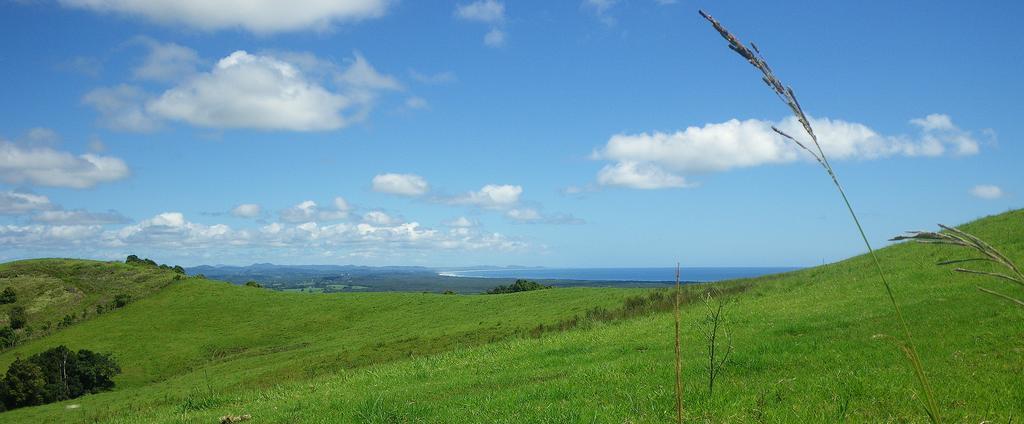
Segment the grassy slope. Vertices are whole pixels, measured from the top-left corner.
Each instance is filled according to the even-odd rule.
[[[117,294],[127,294],[136,299],[146,297],[173,282],[176,274],[171,271],[148,266],[131,266],[127,264],[65,259],[36,259],[0,264],[0,291],[11,286],[17,293],[18,303],[0,306],[0,326],[7,325],[9,310],[16,305],[24,306],[28,315],[29,325],[38,331],[48,323],[55,327],[66,315],[75,315],[77,320],[86,312],[87,318],[95,316],[97,305],[110,303]]]
[[[68,410],[59,404],[10,412],[2,417],[18,421],[99,419],[117,422],[214,422],[219,415],[248,413],[261,422],[667,422],[673,414],[671,314],[661,314],[617,324],[577,330],[536,339],[518,339],[357,369],[276,386],[249,384],[237,391],[198,387],[205,381],[194,373],[166,383],[81,398],[81,409]],[[846,419],[858,422],[921,422],[925,418],[915,397],[916,385],[903,356],[890,336],[897,334],[889,304],[864,256],[835,264],[756,280],[755,288],[738,296],[730,311],[735,355],[710,398],[702,384],[701,351],[693,327],[685,327],[686,412],[690,420],[757,422],[826,422]],[[1006,288],[1007,284],[952,273],[932,265],[938,260],[962,256],[950,248],[900,244],[879,252],[906,313],[947,422],[1007,422],[1024,414],[1024,310],[976,290],[975,285]],[[993,242],[1011,257],[1024,260],[1024,212],[1016,211],[969,224],[963,228]],[[493,318],[511,306],[529,304],[539,297],[567,293],[589,303],[615,293],[601,289],[562,290],[501,296],[514,301],[480,307]],[[209,370],[212,380],[235,380],[238,370],[226,365]],[[103,325],[121,329],[127,324],[111,315],[81,326]],[[462,310],[493,299],[485,296],[458,297]],[[703,313],[697,304],[684,310],[684,322],[695,323]],[[404,308],[393,315],[416,322],[425,320],[415,309]],[[410,300],[394,293],[379,298],[385,307]],[[123,312],[143,315],[144,301]],[[125,386],[139,385],[126,375]],[[258,311],[239,320],[255,319]],[[323,301],[346,302],[349,297]]]
[[[135,408],[129,404],[138,400],[166,402],[176,405],[192,405],[198,393],[229,393],[291,381],[302,381],[322,375],[336,375],[346,369],[478,345],[519,335],[540,323],[551,324],[597,305],[612,308],[622,305],[622,299],[641,290],[632,289],[614,290],[559,289],[525,293],[519,296],[476,295],[470,296],[412,293],[353,293],[318,295],[276,292],[199,279],[177,281],[159,293],[102,316],[0,354],[0,369],[4,369],[17,356],[23,357],[59,344],[113,353],[124,370],[116,380],[118,391],[81,399],[86,406],[73,412],[104,418],[108,406]],[[17,410],[0,415],[3,419],[54,419],[52,407]]]

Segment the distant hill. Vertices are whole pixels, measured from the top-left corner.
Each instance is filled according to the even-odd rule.
[[[75,323],[95,317],[101,311],[147,297],[183,277],[171,270],[142,264],[129,265],[121,262],[106,262],[70,259],[35,259],[0,264],[0,291],[10,287],[16,293],[17,303],[0,305],[0,327],[9,325],[9,311],[16,307],[24,307],[28,320],[25,337],[51,331],[65,324]]]

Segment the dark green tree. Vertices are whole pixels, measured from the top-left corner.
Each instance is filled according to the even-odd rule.
[[[249,281],[245,283],[245,286],[250,287],[259,288],[263,288],[263,285],[255,281]]]
[[[14,303],[18,300],[15,291],[10,287],[6,287],[0,294],[0,304],[9,304]]]
[[[17,358],[9,367],[4,379],[5,392],[3,394],[3,401],[8,409],[41,404],[44,399],[44,388],[46,384],[45,374],[39,366],[27,360]]]

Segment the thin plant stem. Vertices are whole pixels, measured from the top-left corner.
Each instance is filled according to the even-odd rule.
[[[743,57],[763,74],[762,79],[791,110],[813,142],[814,150],[777,128],[773,127],[775,132],[792,141],[800,147],[810,153],[825,170],[833,182],[857,228],[892,305],[905,338],[903,348],[906,353],[925,396],[925,408],[930,420],[935,423],[940,422],[937,406],[930,383],[925,373],[913,341],[909,327],[898,304],[878,258],[866,235],[864,230],[834,170],[828,160],[807,116],[791,88],[786,86],[776,77],[756,46],[751,42],[752,51],[749,49],[710,15],[701,10],[700,15],[711,23],[721,36],[729,42],[729,48]]]
[[[681,347],[680,324],[681,320],[680,303],[681,292],[680,275],[680,266],[678,262],[677,263],[675,278],[675,292],[674,307],[675,329],[675,383],[676,405],[676,411],[677,423],[681,424],[683,420],[682,416],[683,406],[682,397],[683,391],[681,365]]]

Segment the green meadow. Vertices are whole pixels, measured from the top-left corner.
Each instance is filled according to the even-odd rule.
[[[57,345],[112,353],[122,368],[113,391],[0,414],[2,422],[216,423],[224,415],[252,415],[249,422],[500,423],[654,423],[675,421],[672,313],[655,311],[617,320],[586,320],[587,310],[622,308],[626,299],[651,292],[644,289],[566,288],[497,295],[449,295],[410,293],[284,293],[194,278],[174,280],[171,272],[107,263],[67,260],[38,260],[3,265],[0,286],[31,286],[33,310],[29,324],[50,320],[112,293],[130,292],[138,299],[120,309],[86,319],[0,353],[0,366]],[[707,353],[697,325],[707,313],[701,302],[687,302],[682,309],[684,416],[690,422],[927,422],[917,384],[898,342],[900,334],[889,301],[868,257],[860,257],[785,274],[712,284],[721,288],[731,288],[724,324],[733,350],[711,394],[707,388]],[[934,263],[963,257],[965,252],[950,247],[902,243],[878,251],[935,392],[944,422],[1015,422],[1024,419],[1024,309],[978,290],[979,285],[1018,295],[1023,291],[985,276],[958,275]],[[1016,210],[961,226],[993,244],[1017,262],[1024,258],[1024,211]],[[572,319],[577,323],[560,331],[530,332],[539,324],[552,325]],[[76,304],[55,293],[62,284],[82,291]]]

